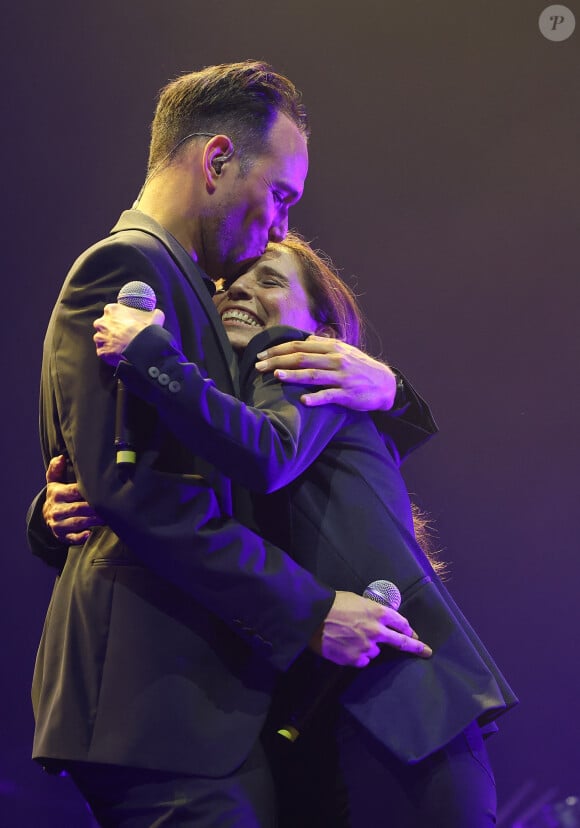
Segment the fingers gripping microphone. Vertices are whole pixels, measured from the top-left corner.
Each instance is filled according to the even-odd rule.
[[[116,463],[117,467],[125,471],[135,467],[137,456],[133,431],[131,423],[131,398],[122,381],[118,379],[117,384],[115,427],[115,435]],[[156,296],[154,291],[149,285],[140,281],[132,281],[124,285],[118,293],[117,302],[125,306],[145,311],[153,311],[156,306]]]
[[[327,678],[309,689],[308,698],[297,708],[291,714],[287,723],[276,732],[290,742],[295,742],[301,733],[311,720],[332,691],[336,691],[341,685],[344,678],[349,675],[343,667],[329,664]],[[363,597],[397,611],[401,604],[401,593],[395,584],[387,580],[377,580],[368,585],[363,593]]]

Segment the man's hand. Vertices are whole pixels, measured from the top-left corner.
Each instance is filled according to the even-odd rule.
[[[150,312],[140,310],[116,303],[106,304],[102,315],[92,324],[96,331],[93,337],[96,347],[97,355],[106,362],[114,367],[120,362],[122,354],[129,344],[144,328],[154,324],[162,326],[165,320],[165,315],[159,308]]]
[[[283,343],[258,354],[257,371],[274,371],[276,377],[285,382],[307,385],[328,386],[321,390],[303,395],[301,399],[304,404],[314,406],[337,403],[351,409],[367,411],[391,410],[396,394],[396,376],[388,366],[356,348],[337,339],[312,335],[305,340]]]
[[[310,642],[310,648],[319,655],[337,664],[358,667],[366,667],[380,652],[379,644],[386,644],[398,650],[414,654],[423,658],[429,658],[432,654],[431,648],[419,640],[406,619],[394,610],[352,593],[338,591],[330,611],[322,625]]]
[[[89,538],[91,526],[104,525],[96,513],[83,498],[78,489],[76,483],[67,484],[62,482],[66,465],[64,456],[61,455],[51,459],[46,474],[47,487],[46,498],[42,511],[44,519],[54,535],[62,544],[75,545],[84,543]]]

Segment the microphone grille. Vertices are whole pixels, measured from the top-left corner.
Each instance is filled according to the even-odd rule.
[[[368,585],[363,594],[363,597],[395,610],[399,609],[402,600],[400,592],[397,586],[393,583],[387,580],[377,580]]]
[[[117,297],[117,302],[128,307],[145,311],[153,311],[156,306],[156,295],[153,289],[147,284],[141,281],[131,281],[123,286],[120,290]]]

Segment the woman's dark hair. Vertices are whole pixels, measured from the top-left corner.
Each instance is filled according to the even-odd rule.
[[[336,338],[358,347],[362,347],[364,322],[360,308],[353,293],[342,280],[328,256],[321,251],[315,250],[297,233],[291,231],[281,243],[270,244],[270,249],[278,247],[289,251],[295,255],[301,266],[304,286],[310,302],[310,313],[317,322],[332,329]]]
[[[253,159],[267,150],[268,133],[278,113],[282,113],[289,117],[308,139],[309,133],[308,117],[301,101],[301,95],[291,81],[278,73],[267,63],[254,61],[208,66],[201,70],[182,75],[169,83],[161,90],[151,129],[151,138],[148,168],[149,175],[188,138],[198,134],[226,134],[233,142],[242,173],[249,168]]]

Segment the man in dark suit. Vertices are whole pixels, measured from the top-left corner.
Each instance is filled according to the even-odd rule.
[[[210,298],[211,278],[232,279],[287,231],[288,210],[301,196],[308,163],[306,119],[293,85],[264,64],[248,63],[213,67],[181,77],[163,89],[153,122],[149,172],[136,210],[125,212],[109,236],[83,253],[70,270],[53,312],[45,341],[41,386],[41,439],[44,458],[65,454],[70,476],[107,524],[94,531],[85,545],[70,547],[52,595],[36,663],[33,686],[35,720],[34,756],[48,768],[68,771],[103,825],[271,825],[274,819],[268,772],[257,742],[277,670],[285,670],[307,646],[338,663],[363,667],[380,641],[418,654],[422,648],[405,619],[352,593],[335,592],[236,519],[250,523],[245,496],[212,467],[184,449],[162,424],[153,408],[140,408],[134,432],[138,461],[130,476],[117,469],[114,450],[115,386],[113,374],[94,354],[92,322],[125,283],[137,279],[151,284],[166,315],[166,325],[182,349],[223,392],[237,393],[236,363]],[[170,382],[162,371],[155,381]]]

